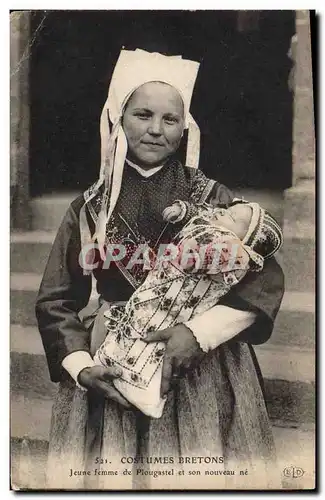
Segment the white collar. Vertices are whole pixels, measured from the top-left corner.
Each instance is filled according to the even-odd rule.
[[[152,168],[147,170],[134,163],[127,159],[126,158],[126,163],[137,171],[141,176],[146,178],[150,177],[163,168],[164,164],[157,167]]]

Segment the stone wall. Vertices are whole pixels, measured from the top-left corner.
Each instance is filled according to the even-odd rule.
[[[297,11],[296,26],[296,35],[292,45],[294,45],[293,54],[295,62],[295,73],[294,90],[295,94],[294,105],[293,149],[293,185],[299,182],[299,179],[315,179],[315,138],[314,115],[313,92],[313,82],[311,52],[310,24],[309,17],[309,12],[305,10]]]
[[[29,229],[30,225],[29,198],[29,86],[29,54],[31,41],[30,38],[30,12],[26,11],[22,12],[16,11],[11,13],[10,18],[10,183],[11,225],[18,229]]]

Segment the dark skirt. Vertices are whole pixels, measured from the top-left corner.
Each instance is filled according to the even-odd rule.
[[[228,342],[207,355],[199,367],[191,373],[178,380],[169,393],[162,417],[158,419],[150,418],[137,411],[126,411],[114,402],[100,398],[77,388],[72,380],[60,384],[52,415],[48,466],[47,487],[53,489],[97,489],[101,490],[158,489],[276,489],[281,488],[281,475],[276,465],[274,441],[256,365],[250,346],[244,343]]]

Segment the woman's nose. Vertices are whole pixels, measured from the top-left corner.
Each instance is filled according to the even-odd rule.
[[[162,123],[160,119],[152,119],[149,125],[148,129],[148,133],[151,135],[161,135],[162,133]]]

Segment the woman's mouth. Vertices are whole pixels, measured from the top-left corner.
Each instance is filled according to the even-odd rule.
[[[142,144],[150,148],[152,147],[155,148],[163,147],[164,145],[162,143],[151,141],[142,141]]]

